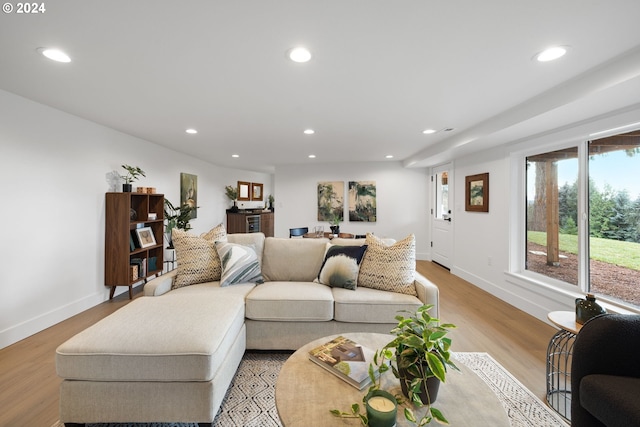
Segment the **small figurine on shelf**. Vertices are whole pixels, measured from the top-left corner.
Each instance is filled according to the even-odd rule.
[[[140,176],[146,177],[145,172],[137,166],[121,165],[127,172],[126,175],[119,175],[125,182],[123,185],[123,192],[132,192],[132,182],[139,179]]]

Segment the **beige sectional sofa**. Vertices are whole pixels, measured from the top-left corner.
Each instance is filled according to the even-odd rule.
[[[61,345],[56,352],[57,372],[63,379],[60,390],[60,420],[67,425],[104,422],[196,422],[206,426],[212,423],[246,349],[294,350],[312,340],[332,334],[352,332],[388,333],[396,323],[394,318],[399,310],[413,310],[423,304],[435,305],[430,314],[438,316],[438,288],[414,270],[412,283],[400,293],[384,290],[385,273],[371,264],[366,251],[360,267],[361,275],[366,268],[370,278],[380,278],[381,284],[367,287],[359,286],[354,290],[328,286],[314,281],[323,265],[328,239],[298,239],[266,238],[260,233],[227,235],[228,242],[254,248],[265,283],[241,283],[224,286],[217,280],[174,288],[180,269],[156,278],[145,285],[145,297],[141,297]],[[334,239],[331,244],[344,246],[365,244],[365,239]],[[386,248],[377,247],[383,255]]]

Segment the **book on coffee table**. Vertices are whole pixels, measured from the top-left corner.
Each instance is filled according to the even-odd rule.
[[[369,367],[373,360],[375,352],[367,347],[362,346],[343,336],[339,336],[330,341],[309,351],[309,359],[327,370],[351,385],[361,390],[372,382],[369,376]],[[377,368],[374,376],[380,375]]]

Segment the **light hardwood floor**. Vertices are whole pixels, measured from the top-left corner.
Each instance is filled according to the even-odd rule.
[[[440,317],[444,322],[456,324],[458,328],[451,333],[454,351],[487,352],[506,368],[527,387],[543,400],[545,392],[546,348],[549,340],[556,330],[552,327],[507,304],[430,262],[418,261],[418,271],[437,284],[440,290]],[[49,427],[58,420],[58,389],[60,381],[55,372],[54,354],[56,347],[67,339],[129,302],[126,294],[99,305],[0,351],[0,427]],[[139,288],[133,298],[140,296]]]

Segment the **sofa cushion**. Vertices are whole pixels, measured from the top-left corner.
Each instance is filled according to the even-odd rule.
[[[140,297],[75,336],[58,347],[56,354],[57,375],[66,379],[101,381],[211,381],[244,325],[244,301],[241,295],[224,295],[220,292],[179,295],[171,292],[167,295],[156,297]]]
[[[263,258],[263,269],[262,271],[265,281],[285,281],[312,282],[316,278],[322,264],[328,239],[321,238],[317,239],[313,238],[294,239],[269,237],[265,239]]]
[[[398,324],[394,317],[399,314],[398,311],[407,310],[414,312],[419,307],[423,305],[421,301],[416,297],[410,295],[367,288],[359,287],[354,291],[338,288],[332,288],[335,305],[334,319],[341,322],[360,323],[381,323]]]
[[[252,247],[228,242],[215,242],[215,248],[220,258],[222,269],[220,284],[222,287],[239,283],[262,283],[263,281],[259,262],[255,251]]]
[[[638,397],[640,393],[640,378],[597,374],[585,375],[580,382],[580,405],[606,426],[619,427],[634,425],[640,420],[640,405],[638,405]]]
[[[254,320],[277,321],[328,321],[333,319],[334,311],[333,312],[334,302],[331,288],[318,283],[289,281],[271,281],[260,285],[254,288],[246,297],[246,318]]]
[[[318,282],[333,287],[337,287],[355,290],[356,288],[360,264],[367,248],[367,245],[357,246],[343,246],[327,243],[327,247],[323,264],[316,280]]]
[[[178,262],[177,271],[177,275],[172,285],[174,289],[199,283],[220,280],[222,270],[219,258],[214,246],[216,240],[221,240],[226,241],[226,230],[221,223],[208,232],[198,236],[179,229],[172,230],[172,239],[176,252],[176,258]]]
[[[415,236],[412,234],[390,246],[385,245],[381,239],[369,233],[366,237],[367,250],[363,259],[358,280],[359,286],[417,296],[414,283],[415,272]]]

